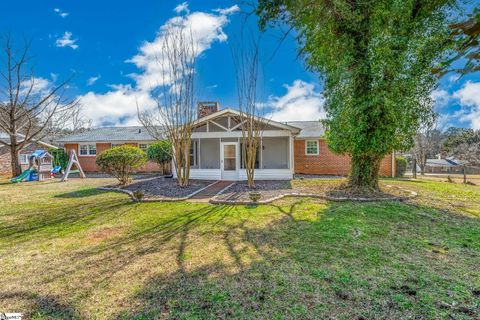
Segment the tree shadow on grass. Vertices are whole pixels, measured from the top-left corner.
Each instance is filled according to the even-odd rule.
[[[83,189],[66,193],[58,194],[53,197],[56,198],[67,198],[65,199],[72,198],[82,198],[87,197],[96,196],[109,191],[98,190],[100,189],[94,188],[90,188],[86,189]]]
[[[24,217],[15,219],[12,223],[5,223],[0,230],[0,239],[10,246],[26,241],[30,241],[33,238],[54,238],[59,236],[60,232],[63,236],[71,232],[77,232],[83,228],[89,227],[94,220],[101,219],[108,220],[127,213],[137,205],[128,200],[108,199],[96,199],[94,202],[78,203],[74,205],[70,205],[67,210],[64,206],[54,206],[46,210],[39,209],[24,215]]]
[[[432,217],[445,214],[427,207],[415,207],[399,203],[358,204],[354,203],[330,203],[324,211],[318,212],[318,219],[306,220],[302,218],[302,200],[276,206],[282,215],[265,227],[259,227],[242,219],[234,225],[225,225],[223,238],[226,254],[230,257],[222,262],[211,262],[191,268],[182,265],[182,259],[178,260],[179,267],[175,272],[153,276],[133,298],[132,308],[118,313],[117,319],[193,318],[198,319],[221,318],[249,318],[253,319],[290,318],[318,319],[334,317],[356,319],[400,319],[408,315],[413,318],[452,318],[473,319],[479,314],[478,299],[472,286],[475,276],[476,257],[480,254],[478,246],[480,226],[477,219],[458,219],[453,214],[449,222],[432,224]],[[238,244],[254,247],[259,257],[247,264],[243,260],[244,254]],[[441,254],[433,248],[437,243],[449,248],[449,254]],[[465,239],[450,233],[466,229]],[[182,256],[186,244],[182,241],[178,248],[178,256]],[[463,241],[469,237],[473,243],[466,249]]]
[[[21,301],[24,306],[25,304],[25,310],[8,310],[11,312],[17,312],[30,319],[81,319],[81,316],[77,312],[73,306],[61,301],[61,298],[49,295],[44,296],[23,291],[5,292],[0,291],[0,301],[7,302],[10,300],[17,302]]]

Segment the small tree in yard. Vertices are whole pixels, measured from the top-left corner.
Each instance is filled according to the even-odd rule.
[[[147,156],[149,160],[154,162],[158,164],[160,168],[162,174],[164,174],[166,166],[172,161],[172,151],[171,142],[164,140],[150,145],[147,150]]]
[[[250,43],[244,41],[236,48],[232,48],[232,54],[234,62],[236,76],[239,116],[237,120],[240,124],[242,132],[242,144],[243,164],[246,171],[247,181],[249,188],[255,188],[255,183],[254,179],[257,154],[266,122],[259,119],[259,110],[257,98],[257,92],[259,57],[259,44],[255,40]]]
[[[67,86],[68,80],[58,84],[52,83],[44,79],[35,77],[29,65],[30,61],[29,52],[30,47],[29,43],[18,49],[13,44],[8,35],[2,44],[3,54],[0,54],[0,130],[6,133],[9,137],[9,143],[0,140],[0,145],[6,145],[10,150],[12,176],[18,176],[22,171],[19,160],[19,151],[29,144],[55,133],[71,123],[72,113],[78,110],[77,100],[64,98],[64,90]]]
[[[433,104],[430,94],[437,84],[437,76],[432,72],[445,58],[451,45],[448,17],[454,12],[456,0],[377,0],[373,1],[355,0],[259,0],[257,10],[260,17],[260,24],[263,29],[272,21],[285,22],[297,31],[301,52],[311,70],[318,72],[324,77],[325,108],[327,112],[326,133],[329,148],[337,153],[350,155],[351,159],[349,186],[353,189],[378,190],[378,176],[381,160],[393,150],[409,150],[413,145],[413,138],[418,127],[431,112]]]
[[[432,113],[431,117],[420,126],[415,135],[414,140],[414,145],[411,150],[413,161],[412,169],[413,177],[416,178],[416,170],[417,164],[420,169],[421,175],[425,175],[425,170],[428,158],[432,158],[441,152],[441,145],[443,140],[443,136],[442,132],[434,128],[435,127],[437,115]]]
[[[105,172],[111,174],[118,179],[121,185],[125,185],[131,182],[131,174],[137,169],[146,164],[147,160],[146,153],[137,147],[129,146],[121,146],[117,147],[114,147],[101,153],[97,156],[96,164]]]
[[[158,140],[168,139],[171,143],[175,173],[176,173],[178,185],[184,187],[188,186],[190,170],[190,159],[189,152],[191,145],[191,138],[196,112],[194,97],[195,69],[198,46],[190,29],[182,24],[178,25],[174,24],[163,30],[163,41],[156,56],[159,69],[161,73],[159,88],[153,91],[153,97],[157,103],[157,107],[155,111],[147,110],[138,113],[139,120],[152,136]]]

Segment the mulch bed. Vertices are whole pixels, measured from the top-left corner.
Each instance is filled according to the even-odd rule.
[[[181,199],[187,197],[212,183],[212,181],[200,180],[190,180],[188,187],[178,187],[176,179],[160,177],[155,177],[135,180],[132,184],[120,188],[120,189],[135,192],[142,192],[144,196],[143,200]]]
[[[252,191],[260,193],[260,199],[257,203],[267,203],[286,196],[309,197],[307,196],[323,198],[327,200],[340,201],[371,201],[394,200],[403,200],[416,195],[410,191],[398,187],[386,185],[381,186],[382,192],[364,193],[354,193],[344,188],[342,182],[311,184],[293,183],[290,181],[256,181],[254,190],[250,189],[246,182],[238,182],[233,185],[216,196],[210,201],[213,203],[229,203],[246,204],[253,203],[250,197]]]
[[[260,192],[261,196],[261,200],[269,199],[294,192],[293,188],[290,181],[282,181],[255,181],[255,190],[250,189],[246,181],[238,182],[234,184],[230,187],[222,192],[222,193],[215,196],[215,200],[226,201],[248,202],[251,201],[249,194],[252,191]]]

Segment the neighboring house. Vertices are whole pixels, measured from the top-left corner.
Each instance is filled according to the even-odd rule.
[[[138,147],[146,151],[148,145],[154,143],[155,139],[151,136],[145,128],[141,126],[132,126],[128,127],[108,127],[93,129],[78,133],[65,136],[59,139],[58,142],[63,144],[68,156],[71,150],[75,150],[83,170],[87,172],[97,172],[100,170],[96,164],[96,156],[102,152],[112,147],[123,145],[129,145]],[[152,162],[149,162],[137,171],[142,172],[148,172],[159,171],[158,165]]]
[[[459,174],[463,173],[464,163],[462,160],[454,159],[453,157],[441,158],[440,157],[436,159],[427,159],[425,169],[425,173],[444,174]],[[466,164],[466,174],[480,174],[480,168],[470,167]],[[417,172],[420,172],[420,168],[417,164]]]
[[[265,119],[257,118],[265,125],[258,153],[255,174],[255,179],[261,180],[290,179],[296,174],[347,175],[350,167],[350,160],[348,156],[335,155],[328,149],[325,141],[322,137],[325,130],[319,121],[295,121],[283,123]],[[209,103],[207,108],[203,108],[200,103],[198,113],[201,117],[193,123],[192,146],[190,153],[191,161],[190,178],[195,179],[226,180],[246,180],[246,173],[243,167],[243,159],[241,142],[242,134],[238,111],[230,109],[218,110],[218,104],[214,107]],[[64,144],[67,152],[73,149],[77,152],[82,167],[85,171],[94,172],[99,170],[95,163],[96,155],[113,146],[125,144],[137,146],[145,150],[154,140],[143,127],[110,127],[90,130],[82,133],[70,135],[62,138],[58,141]],[[394,176],[395,170],[394,156],[392,152],[382,161],[380,171],[381,176]],[[138,171],[143,172],[160,170],[155,163],[149,163]]]
[[[53,145],[42,141],[34,141],[36,142],[27,143],[23,149],[19,153],[19,161],[23,170],[27,169],[29,165],[29,156],[36,150],[43,150],[48,151],[49,148],[57,148]],[[11,158],[9,146],[3,145],[5,144],[0,144],[0,175],[11,175]],[[0,140],[6,144],[10,144],[10,137],[5,133],[0,133]],[[23,139],[23,135],[18,135],[19,142]]]

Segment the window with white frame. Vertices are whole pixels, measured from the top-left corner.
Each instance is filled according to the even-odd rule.
[[[305,144],[305,149],[306,155],[318,155],[319,153],[319,144],[318,140],[307,140]]]
[[[79,155],[86,156],[92,156],[96,155],[96,145],[94,144],[81,144],[79,147]]]
[[[29,156],[31,155],[27,154],[24,154],[23,153],[19,154],[20,165],[21,164],[29,164]]]
[[[147,144],[143,144],[141,143],[138,145],[140,149],[146,152],[148,148],[149,145]]]

